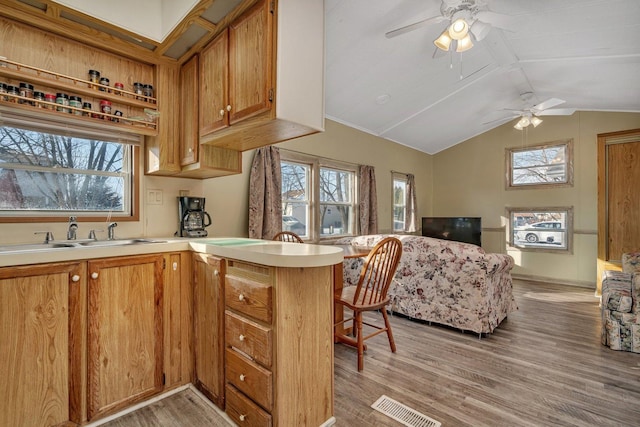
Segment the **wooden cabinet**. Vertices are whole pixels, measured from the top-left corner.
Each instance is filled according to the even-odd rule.
[[[226,413],[239,425],[260,426],[321,425],[333,416],[333,364],[332,267],[294,268],[269,267],[236,260],[227,260],[225,279],[225,347]]]
[[[180,73],[181,102],[180,109],[180,126],[181,166],[183,166],[195,163],[198,159],[199,134],[198,129],[198,70],[199,60],[198,55],[195,55],[182,65]]]
[[[82,314],[84,310],[83,296],[86,289],[85,263],[74,262],[36,266],[0,268],[0,361],[0,425],[33,427],[58,425],[70,421],[79,422],[83,404],[81,386],[83,353]]]
[[[273,97],[272,61],[273,53],[273,15],[272,2],[261,0],[235,20],[202,51],[202,62],[200,71],[201,83],[200,112],[200,136],[204,137],[218,130],[237,123],[247,118],[268,110],[272,107]]]
[[[90,420],[116,410],[160,392],[163,387],[163,318],[162,302],[163,286],[163,255],[143,255],[139,256],[102,259],[88,261],[88,366],[87,373],[88,395],[88,419]]]
[[[193,274],[194,328],[195,370],[195,386],[220,407],[224,408],[224,321],[223,317],[224,305],[223,283],[224,279],[224,263],[218,258],[204,254],[194,253],[193,258]]]

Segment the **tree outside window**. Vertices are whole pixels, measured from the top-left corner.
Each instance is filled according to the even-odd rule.
[[[0,128],[0,189],[3,195],[0,205],[0,211],[8,215],[17,216],[32,214],[36,211],[43,212],[73,213],[84,212],[107,212],[125,213],[130,207],[130,175],[132,147],[126,144],[66,136],[5,126]]]
[[[406,228],[405,226],[407,193],[407,181],[406,176],[397,175],[393,177],[393,232],[404,232]]]
[[[573,140],[566,140],[548,144],[525,147],[511,148],[506,149],[507,173],[507,189],[524,188],[538,188],[552,186],[573,186]]]
[[[352,230],[351,226],[355,208],[354,201],[354,193],[355,173],[348,171],[325,168],[320,168],[320,221],[321,225],[320,236],[351,234]]]

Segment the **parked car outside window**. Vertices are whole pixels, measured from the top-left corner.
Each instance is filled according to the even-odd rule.
[[[565,233],[565,231],[560,221],[543,221],[515,228],[515,235],[518,240],[530,243],[549,243],[562,245]]]
[[[303,224],[296,218],[292,216],[282,216],[283,230],[286,231],[290,231],[294,232],[298,234],[305,234],[304,232],[307,227]]]

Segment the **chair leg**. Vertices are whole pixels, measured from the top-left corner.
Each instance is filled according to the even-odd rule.
[[[384,320],[387,334],[392,352],[395,353],[396,351],[396,347],[392,332],[391,327],[389,320],[388,315],[385,308],[382,308],[382,313]]]
[[[364,346],[363,333],[362,312],[355,312],[355,320],[357,327],[357,345],[358,367],[358,371],[363,371],[363,360]]]

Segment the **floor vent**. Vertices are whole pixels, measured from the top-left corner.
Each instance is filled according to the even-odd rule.
[[[382,395],[371,407],[376,410],[399,422],[408,427],[441,427],[441,423],[426,416],[384,395]]]

